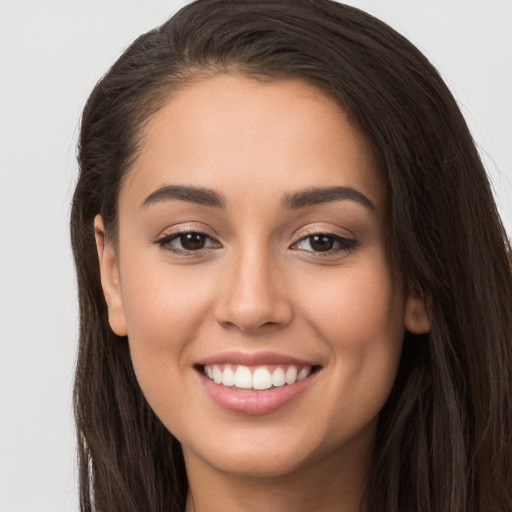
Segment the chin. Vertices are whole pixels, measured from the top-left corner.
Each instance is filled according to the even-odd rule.
[[[209,465],[215,468],[220,472],[245,477],[265,477],[269,478],[282,477],[295,472],[299,470],[307,464],[307,457],[293,449],[278,450],[258,449],[258,445],[247,449],[237,449],[237,447],[227,450],[222,450],[221,454],[217,453],[206,460]]]

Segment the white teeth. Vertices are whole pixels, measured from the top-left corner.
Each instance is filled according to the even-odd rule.
[[[238,366],[235,372],[235,386],[242,389],[248,389],[252,388],[252,375],[250,369],[244,366]]]
[[[297,376],[297,382],[304,379],[305,378],[310,374],[311,370],[311,368],[309,367],[303,367],[299,372]]]
[[[266,367],[258,367],[255,371],[252,377],[252,388],[260,390],[269,389],[272,385],[272,376]]]
[[[266,390],[275,387],[279,387],[293,384],[307,377],[311,374],[312,366],[301,367],[299,371],[296,366],[290,365],[285,372],[283,368],[279,366],[275,367],[274,371],[269,370],[267,366],[261,366],[256,368],[251,371],[249,367],[241,365],[236,366],[227,364],[221,369],[222,365],[206,365],[204,368],[204,373],[208,378],[216,383],[228,387],[234,387],[244,389]]]
[[[282,368],[278,367],[279,368],[275,369],[272,375],[272,385],[276,387],[280,387],[284,385],[285,385],[286,381],[285,380],[285,374]]]
[[[229,387],[234,385],[235,383],[235,374],[231,368],[227,366],[226,366],[223,372],[222,384],[225,386]]]
[[[222,383],[222,377],[223,375],[220,369],[217,365],[214,365],[213,368],[213,378],[214,382],[218,384]]]
[[[297,368],[293,366],[290,366],[286,372],[285,378],[286,384],[290,385],[296,382],[297,374]]]

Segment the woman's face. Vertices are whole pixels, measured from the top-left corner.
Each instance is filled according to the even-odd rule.
[[[119,238],[116,252],[97,235],[102,276],[111,326],[118,335],[126,334],[137,379],[152,409],[183,445],[187,465],[205,465],[223,471],[254,475],[281,475],[326,460],[367,460],[373,441],[377,416],[395,380],[405,327],[417,331],[423,318],[419,301],[390,270],[385,252],[385,190],[365,140],[351,124],[336,102],[314,87],[298,81],[267,83],[221,74],[180,91],[152,120],[147,128],[140,154],[123,184],[119,195]]]

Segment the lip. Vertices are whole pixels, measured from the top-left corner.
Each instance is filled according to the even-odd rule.
[[[225,410],[241,414],[252,415],[263,415],[276,411],[288,405],[302,395],[315,381],[319,373],[320,365],[281,354],[270,352],[261,352],[252,354],[239,352],[227,352],[203,359],[195,365],[200,382],[208,395],[215,403]],[[216,383],[203,374],[201,370],[203,366],[213,364],[229,364],[249,366],[261,366],[273,364],[304,366],[314,367],[317,371],[312,372],[309,376],[293,384],[280,387],[276,387],[266,390],[241,389],[224,386]]]
[[[299,359],[283,354],[268,351],[255,353],[237,352],[232,351],[218,354],[208,357],[197,362],[197,365],[202,366],[216,364],[228,364],[248,366],[253,366],[276,365],[280,364],[284,365],[307,366],[319,366],[319,364],[314,362]]]

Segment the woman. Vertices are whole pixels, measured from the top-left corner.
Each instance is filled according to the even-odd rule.
[[[355,9],[329,1],[253,1],[199,0],[182,9],[168,23],[136,40],[94,89],[84,110],[79,150],[80,174],[74,198],[71,225],[79,288],[82,327],[74,395],[80,447],[81,510],[186,511],[246,510],[439,511],[512,510],[512,406],[509,387],[511,365],[512,281],[505,236],[483,168],[457,105],[433,67],[411,44],[383,23]]]

